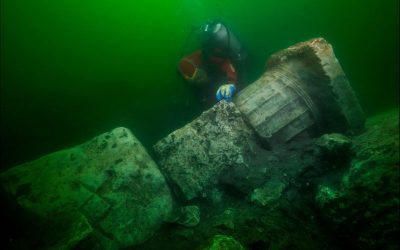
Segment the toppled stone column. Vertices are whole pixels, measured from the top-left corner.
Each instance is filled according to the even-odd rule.
[[[37,160],[20,165],[10,169],[0,175],[1,185],[6,192],[14,197],[22,208],[46,221],[55,218],[53,227],[63,223],[63,232],[55,232],[50,227],[52,242],[43,243],[42,249],[72,249],[83,241],[95,244],[98,249],[115,249],[124,248],[144,242],[158,229],[163,220],[170,216],[172,208],[172,196],[163,176],[144,148],[128,129],[122,127],[96,137],[88,142],[70,149],[62,150],[43,157]],[[92,249],[96,246],[85,246],[84,248]],[[56,219],[62,214],[64,219]]]
[[[224,174],[244,176],[248,173],[246,167],[250,169],[250,158],[256,159],[254,152],[259,152],[259,139],[253,134],[249,124],[270,146],[279,145],[289,141],[298,135],[306,133],[312,136],[318,136],[328,132],[342,132],[350,129],[357,131],[363,127],[364,117],[362,110],[330,46],[322,37],[294,45],[271,56],[268,62],[268,71],[259,79],[237,94],[232,103],[220,102],[191,123],[160,140],[153,148],[158,156],[161,169],[173,187],[180,191],[186,199],[211,196],[212,191],[219,181],[224,182]],[[247,124],[244,119],[248,120]]]
[[[271,144],[287,142],[296,136],[304,132],[313,135],[332,132],[345,132],[350,129],[356,132],[362,130],[365,119],[363,112],[333,51],[332,46],[322,38],[318,38],[299,43],[272,55],[267,62],[267,71],[256,81],[237,94],[233,101],[261,137]]]

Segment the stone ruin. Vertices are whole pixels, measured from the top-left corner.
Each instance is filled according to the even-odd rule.
[[[334,131],[342,133],[349,129],[359,133],[363,127],[365,119],[362,109],[333,51],[332,46],[321,38],[297,44],[272,55],[267,62],[267,70],[259,79],[239,93],[235,98],[234,103],[258,134],[272,145],[286,142],[303,132],[316,136]]]
[[[217,176],[224,172],[226,168],[243,169],[252,165],[251,161],[260,153],[256,141],[256,137],[260,137],[269,148],[277,147],[299,136],[317,137],[325,133],[353,131],[358,133],[363,127],[365,118],[362,110],[337,59],[334,54],[331,46],[323,38],[318,38],[292,46],[271,56],[267,63],[267,71],[256,81],[238,93],[232,103],[220,102],[189,124],[169,135],[154,146],[155,153],[160,157],[160,166],[164,174],[178,189],[188,199],[207,194],[202,190],[212,190],[211,186],[217,181]]]
[[[233,235],[250,248],[286,249],[291,247],[289,241],[298,241],[296,249],[321,249],[328,238],[315,220],[309,219],[315,216],[306,200],[317,200],[326,220],[333,221],[337,211],[331,211],[333,201],[345,196],[341,191],[319,183],[326,176],[333,176],[332,169],[327,169],[324,165],[348,165],[354,155],[354,142],[344,135],[351,136],[363,133],[365,118],[362,109],[330,45],[322,37],[297,44],[272,55],[267,62],[265,72],[260,78],[238,93],[232,102],[221,101],[190,123],[166,136],[153,146],[156,162],[149,155],[146,150],[127,128],[117,128],[78,146],[57,152],[7,170],[0,175],[2,189],[10,202],[15,202],[35,225],[32,248],[51,249],[157,249],[176,243],[182,249],[194,248],[193,244],[202,245],[205,238],[212,238],[210,245],[201,249],[214,249],[220,244],[233,244],[239,249],[244,249],[236,240],[221,233]],[[282,232],[292,235],[288,240],[283,233],[281,239],[271,237]],[[178,225],[182,228],[169,229],[167,225]],[[304,224],[310,225],[306,229],[295,226]],[[365,146],[359,146],[358,152],[364,152]],[[381,147],[390,147],[392,140]],[[359,142],[366,142],[365,138],[361,136]],[[363,155],[363,163],[359,167],[368,162]],[[206,219],[202,220],[202,214],[207,214]],[[171,239],[178,236],[178,243]]]

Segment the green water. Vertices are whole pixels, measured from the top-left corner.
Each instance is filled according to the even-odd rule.
[[[366,113],[370,115],[398,105],[399,67],[398,48],[399,0],[346,1],[342,0],[213,0],[128,1],[78,0],[2,0],[1,5],[1,133],[2,168],[6,168],[82,142],[118,126],[127,126],[148,148],[159,139],[197,116],[201,111],[190,90],[176,72],[176,64],[182,52],[184,43],[191,29],[211,18],[218,18],[226,22],[251,53],[253,61],[251,75],[254,80],[262,73],[264,63],[270,54],[298,42],[322,35],[330,42]],[[194,35],[183,52],[188,53],[198,47],[197,39]]]

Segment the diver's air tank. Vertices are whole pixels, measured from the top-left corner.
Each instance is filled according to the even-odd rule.
[[[208,23],[204,26],[203,31],[203,42],[202,40],[203,51],[206,53],[213,53],[209,50],[217,48],[221,50],[227,56],[234,61],[240,60],[244,51],[244,49],[242,45],[238,39],[230,30],[225,24],[219,21],[215,21]]]

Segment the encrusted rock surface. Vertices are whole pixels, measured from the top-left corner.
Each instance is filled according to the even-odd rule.
[[[163,176],[157,166],[137,139],[125,128],[117,128],[112,131],[98,136],[86,143],[75,147],[50,154],[34,161],[23,164],[10,169],[0,175],[2,188],[9,194],[14,197],[20,206],[28,212],[35,215],[43,221],[54,220],[51,226],[64,225],[65,229],[59,232],[59,240],[55,242],[49,242],[42,248],[70,249],[79,244],[93,244],[101,249],[116,249],[126,247],[140,243],[151,237],[171,211],[172,207],[172,196]],[[64,220],[56,220],[62,213]],[[51,232],[53,236],[57,234],[57,232]]]
[[[354,139],[356,155],[353,159],[349,168],[338,183],[326,183],[320,184],[316,197],[317,203],[321,210],[321,214],[336,236],[355,246],[348,245],[348,247],[355,249],[399,249],[397,238],[399,231],[399,127],[399,118],[398,109],[369,119],[366,125],[366,131]]]
[[[245,248],[236,240],[233,237],[225,235],[215,235],[211,240],[211,241],[208,246],[207,246],[201,250],[245,250]]]
[[[398,211],[399,207],[399,171],[398,167],[399,151],[398,110],[385,115],[369,118],[366,127],[366,131],[358,136],[346,136],[337,133],[325,134],[318,138],[311,139],[306,137],[300,140],[295,140],[271,151],[257,151],[263,155],[256,164],[252,162],[249,170],[229,175],[229,168],[222,176],[231,180],[228,186],[220,186],[218,190],[220,203],[211,202],[206,199],[197,199],[190,201],[201,209],[202,219],[195,227],[178,226],[165,228],[150,241],[135,249],[157,250],[162,246],[171,249],[200,249],[215,235],[224,235],[233,237],[248,249],[316,249],[336,250],[343,249],[399,249],[397,238],[399,221]]]
[[[279,199],[286,186],[286,184],[280,181],[268,181],[261,187],[254,190],[251,196],[251,201],[254,202],[259,205],[264,206],[268,205],[271,206],[271,203]]]
[[[326,134],[320,137],[316,142],[316,150],[315,148],[316,153],[321,160],[327,163],[324,165],[329,165],[334,168],[340,166],[346,166],[346,162],[347,164],[355,154],[353,146],[354,144],[353,140],[348,137],[341,134],[335,133],[330,134]]]
[[[211,189],[216,186],[220,175],[225,169],[241,169],[249,167],[249,160],[254,154],[253,150],[255,146],[253,132],[245,123],[242,118],[241,114],[232,103],[221,101],[212,108],[193,121],[182,128],[175,131],[157,143],[154,147],[154,149],[159,159],[159,164],[162,171],[166,177],[177,189],[178,194],[182,194],[188,200],[198,197],[202,197],[211,196]]]
[[[180,215],[178,219],[177,218],[177,223],[178,223],[187,227],[193,227],[197,225],[200,221],[200,208],[197,206],[191,205],[193,206],[185,206],[180,208]]]

